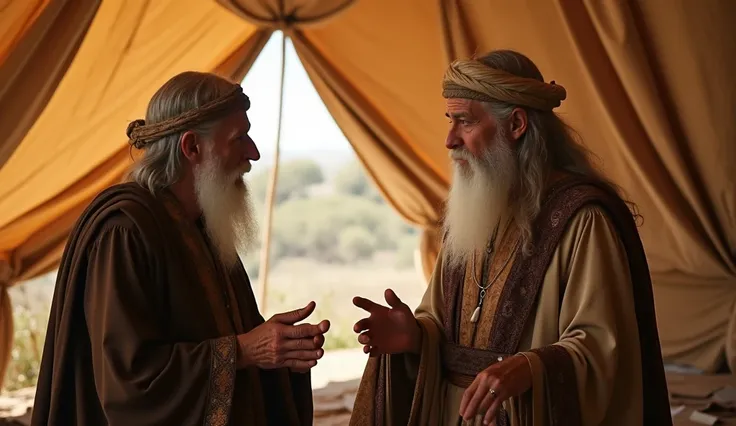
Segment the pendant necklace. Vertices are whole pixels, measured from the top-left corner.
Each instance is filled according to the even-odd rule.
[[[492,280],[485,286],[481,285],[477,277],[476,266],[476,255],[475,251],[473,252],[472,265],[472,270],[473,280],[478,288],[480,289],[478,303],[470,318],[471,323],[477,323],[479,319],[481,310],[487,291],[495,282],[506,268],[509,262],[516,250],[516,245],[505,261],[503,266],[498,270]],[[489,261],[494,250],[493,249],[498,229],[497,227],[486,250],[486,262],[487,268],[491,266]],[[483,281],[483,276],[485,276],[485,267],[481,272],[482,274],[481,281]],[[502,241],[505,234],[508,229],[508,225],[507,225],[502,236]]]

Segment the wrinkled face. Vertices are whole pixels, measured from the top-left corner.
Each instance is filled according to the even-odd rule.
[[[517,160],[503,123],[499,123],[485,110],[480,102],[462,99],[449,99],[447,103],[447,115],[452,120],[446,143],[453,163],[453,180],[448,199],[443,226],[447,234],[445,252],[452,264],[463,264],[469,260],[474,253],[485,248],[493,231],[499,224],[501,217],[508,212],[510,191],[518,172]]]
[[[447,100],[446,109],[446,114],[450,121],[450,125],[446,141],[446,146],[450,151],[451,158],[458,166],[468,166],[468,161],[467,157],[471,155],[477,159],[481,158],[494,141],[494,137],[498,131],[498,122],[485,110],[480,102],[467,99],[456,99],[452,98]]]
[[[242,176],[251,170],[251,161],[256,161],[260,159],[260,154],[252,138],[248,135],[251,125],[249,120],[246,114],[241,111],[230,114],[225,118],[215,127],[210,135],[212,146],[212,154],[219,159],[223,173],[232,174],[235,178],[237,184],[242,184]]]

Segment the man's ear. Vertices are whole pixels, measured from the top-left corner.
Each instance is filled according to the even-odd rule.
[[[512,112],[509,118],[510,131],[510,135],[512,140],[517,141],[524,135],[527,129],[528,118],[526,110],[517,106]]]
[[[201,140],[197,134],[193,131],[186,131],[180,136],[179,145],[184,156],[188,159],[190,163],[195,164],[201,162],[202,153]]]

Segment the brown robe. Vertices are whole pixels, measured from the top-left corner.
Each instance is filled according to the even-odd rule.
[[[535,253],[526,259],[518,249],[510,266],[505,261],[515,249],[516,229],[512,226],[497,246],[486,276],[498,275],[501,285],[490,288],[477,326],[468,321],[477,303],[478,290],[469,277],[470,268],[451,268],[439,260],[426,295],[416,313],[423,335],[421,356],[405,355],[383,356],[369,359],[355,402],[352,425],[459,424],[458,406],[464,390],[483,368],[521,352],[529,361],[533,378],[532,390],[506,402],[496,424],[500,425],[672,425],[668,397],[656,325],[651,285],[646,258],[630,211],[617,195],[595,182],[570,176],[553,184],[546,194],[543,209],[535,223]]]
[[[236,335],[246,332],[265,321],[258,311],[247,274],[240,263],[229,271],[214,256],[201,222],[188,221],[175,198],[166,192],[155,197],[134,182],[114,186],[101,193],[84,212],[72,232],[61,262],[52,304],[32,419],[32,425],[312,425],[313,409],[309,374],[290,373],[287,369],[263,370],[254,367],[236,370]]]

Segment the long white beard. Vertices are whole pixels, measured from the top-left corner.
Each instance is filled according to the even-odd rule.
[[[451,152],[451,158],[467,160],[467,164],[454,164],[453,181],[448,197],[443,227],[446,233],[445,252],[451,266],[465,265],[474,253],[485,248],[501,217],[509,207],[510,190],[518,174],[518,167],[514,153],[502,135],[497,135],[495,140],[479,159],[467,151],[458,149]]]
[[[244,253],[251,249],[257,239],[257,224],[254,218],[252,203],[248,189],[243,177],[244,171],[238,170],[231,173],[223,172],[218,159],[210,155],[207,160],[194,170],[194,181],[196,197],[204,218],[206,232],[222,262],[229,268],[235,266],[239,259],[239,253]]]

